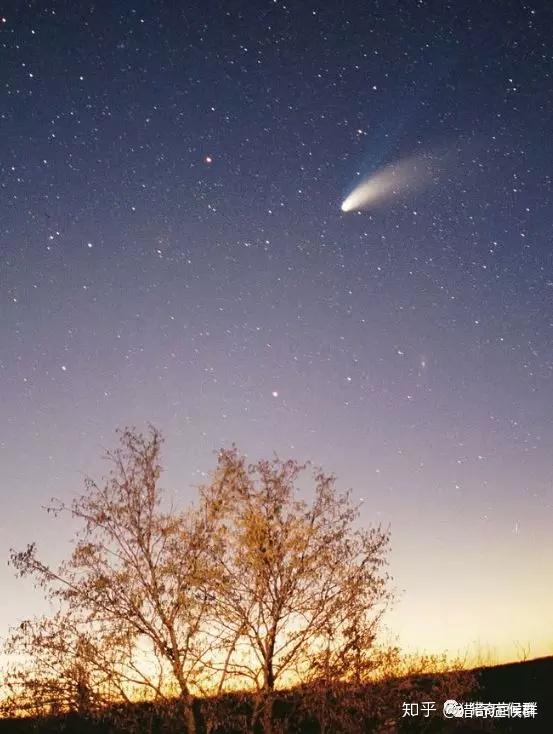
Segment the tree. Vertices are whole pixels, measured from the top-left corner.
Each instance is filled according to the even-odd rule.
[[[193,693],[201,688],[205,662],[217,646],[209,620],[211,575],[215,573],[209,548],[211,530],[208,517],[192,509],[182,512],[163,510],[159,460],[162,438],[152,426],[146,436],[128,428],[120,433],[120,447],[107,454],[112,470],[101,485],[86,479],[86,491],[69,506],[59,502],[52,508],[55,513],[68,513],[82,524],[71,557],[54,570],[38,559],[34,543],[22,552],[11,551],[11,561],[21,576],[32,576],[60,608],[60,619],[71,619],[72,634],[68,634],[68,627],[46,621],[33,623],[34,635],[12,635],[11,649],[36,660],[58,655],[58,664],[51,669],[54,674],[70,659],[67,650],[70,639],[81,643],[80,654],[72,656],[81,662],[81,673],[91,670],[95,691],[108,687],[111,695],[123,700],[129,695],[141,692],[156,700],[169,700],[176,692],[188,734],[196,734],[198,723]],[[36,672],[43,681],[54,680],[39,667]],[[67,707],[67,696],[62,696],[60,705]]]
[[[98,649],[98,641],[93,641],[75,625],[69,616],[59,613],[50,618],[45,617],[35,620],[25,620],[12,632],[6,643],[5,652],[9,655],[18,655],[18,663],[9,667],[3,677],[5,695],[2,699],[2,713],[14,715],[24,713],[31,715],[57,714],[63,711],[73,711],[83,715],[91,713],[101,702],[101,692],[106,681],[103,672],[94,666],[94,659],[91,653],[92,647]]]
[[[250,683],[257,693],[252,728],[261,724],[265,734],[270,734],[273,728],[274,688],[297,683],[307,676],[345,681],[372,667],[371,652],[381,616],[391,598],[385,567],[390,535],[380,527],[365,528],[359,527],[359,512],[350,495],[337,493],[334,477],[317,470],[312,473],[313,487],[311,500],[300,499],[298,485],[307,467],[292,461],[262,461],[248,467],[244,458],[234,449],[220,452],[217,470],[211,484],[201,489],[204,512],[217,529],[217,542],[212,543],[213,562],[223,572],[212,578],[217,620],[233,641],[220,670],[226,682],[232,679]]]
[[[103,712],[109,704],[144,698],[164,705],[164,717],[178,710],[179,729],[197,734],[206,722],[216,728],[230,705],[251,730],[274,731],[275,690],[305,682],[318,691],[353,684],[360,686],[379,663],[375,645],[380,619],[391,597],[386,570],[390,534],[380,527],[361,527],[359,512],[350,495],[337,492],[334,477],[313,469],[309,494],[302,499],[299,488],[309,476],[308,467],[293,461],[261,461],[249,467],[235,449],[221,451],[212,482],[200,489],[199,502],[183,511],[168,506],[160,487],[162,438],[153,426],[146,435],[127,429],[119,433],[120,445],[107,454],[111,472],[100,484],[87,478],[84,492],[69,505],[56,500],[49,511],[70,515],[79,526],[70,558],[54,568],[40,559],[33,543],[21,552],[11,551],[11,561],[20,576],[31,576],[57,608],[55,616],[25,622],[12,632],[6,651],[18,658],[6,680],[14,710],[27,706],[36,713],[74,711],[81,713]],[[204,693],[230,694],[225,697],[197,700]],[[243,691],[241,706],[232,705],[237,688]]]

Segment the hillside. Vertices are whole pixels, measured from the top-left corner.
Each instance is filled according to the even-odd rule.
[[[355,726],[356,732],[441,732],[480,732],[484,731],[513,732],[524,731],[553,732],[553,714],[549,702],[553,672],[553,656],[527,661],[473,669],[479,681],[480,691],[471,701],[518,703],[537,702],[537,715],[535,719],[527,718],[521,719],[505,718],[484,722],[482,718],[471,720],[444,720],[441,715],[442,701],[436,701],[438,711],[431,718],[402,716],[400,703],[396,720],[389,719],[385,727],[366,721],[362,728]],[[44,719],[0,720],[0,734],[56,734],[60,732],[86,734],[101,734],[132,731],[148,734],[183,731],[167,710],[154,710],[147,705],[137,704],[130,710],[117,710],[115,719],[122,719],[126,722],[119,726],[111,720],[91,720],[74,714]],[[318,734],[321,730],[318,724],[308,716],[293,718],[292,711],[298,709],[305,692],[298,690],[281,695],[276,710],[276,719],[287,726],[282,731],[298,734]],[[217,700],[216,705],[227,711],[226,725],[212,729],[212,734],[238,734],[243,730],[237,722],[241,714],[249,709],[249,699],[229,696]],[[382,696],[383,691],[366,687],[363,692],[368,699]],[[442,676],[441,684],[447,692],[447,676]],[[403,689],[406,685],[404,680],[399,687]],[[348,730],[342,729],[343,734],[348,734]]]

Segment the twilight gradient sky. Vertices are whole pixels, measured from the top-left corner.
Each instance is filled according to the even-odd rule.
[[[70,528],[47,517],[41,508],[53,494],[68,499],[82,488],[82,475],[102,473],[101,451],[113,445],[116,426],[154,422],[167,435],[165,484],[185,502],[215,464],[214,450],[233,441],[252,458],[272,454],[314,460],[363,500],[363,519],[391,523],[395,583],[403,593],[389,624],[407,646],[455,652],[480,645],[500,658],[515,658],[518,644],[530,646],[530,655],[553,653],[551,569],[553,565],[553,199],[552,172],[553,78],[553,9],[547,0],[527,4],[519,0],[294,2],[274,1],[100,2],[4,2],[0,24],[0,557],[34,539],[51,559],[67,554]],[[341,201],[364,176],[399,159],[425,154],[440,158],[440,180],[361,213],[340,211]],[[1,564],[0,633],[43,607],[40,595]]]

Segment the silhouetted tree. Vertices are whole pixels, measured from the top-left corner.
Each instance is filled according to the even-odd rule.
[[[294,684],[316,671],[330,681],[348,681],[374,666],[371,654],[381,616],[390,598],[385,567],[390,534],[380,527],[364,528],[359,525],[359,511],[348,493],[340,494],[335,487],[335,479],[317,470],[313,472],[309,500],[301,499],[298,487],[306,468],[293,461],[261,461],[249,467],[235,449],[221,452],[213,482],[202,489],[204,511],[217,527],[217,541],[212,544],[213,560],[222,572],[212,578],[217,620],[235,640],[220,670],[226,680],[233,676],[239,681],[249,681],[257,692],[252,728],[261,725],[265,734],[272,732],[274,691],[276,687]]]
[[[125,717],[126,705],[139,697],[160,704],[167,722],[177,713],[178,729],[195,734],[202,729],[223,732],[227,726],[270,734],[297,713],[317,718],[324,732],[350,726],[349,712],[359,711],[368,722],[362,691],[383,666],[383,654],[377,644],[380,620],[391,598],[386,568],[390,533],[379,526],[364,527],[351,494],[338,492],[334,477],[292,461],[262,461],[250,466],[235,449],[221,451],[211,482],[200,489],[199,502],[183,511],[167,506],[159,485],[162,437],[153,426],[146,435],[127,429],[119,433],[120,445],[107,455],[112,470],[101,484],[87,478],[84,492],[69,505],[56,501],[49,511],[68,515],[79,524],[70,558],[54,568],[40,560],[33,543],[21,552],[11,551],[11,561],[20,576],[32,576],[58,610],[53,616],[25,622],[12,632],[6,650],[15,660],[5,679],[12,711],[96,713],[119,701],[118,715]],[[275,708],[278,689],[302,685],[300,698],[292,693]],[[220,696],[198,702],[202,693]]]
[[[156,700],[167,700],[177,693],[188,734],[195,734],[198,728],[192,692],[201,686],[204,659],[211,654],[216,644],[208,623],[212,561],[209,551],[210,528],[196,510],[180,512],[162,509],[162,493],[159,487],[161,435],[153,427],[146,436],[129,429],[120,432],[120,447],[107,454],[112,469],[108,477],[100,486],[90,479],[86,480],[86,492],[69,506],[58,502],[53,509],[57,513],[68,513],[82,524],[73,551],[68,561],[53,569],[38,559],[34,544],[22,552],[12,551],[11,561],[21,576],[31,575],[61,607],[76,629],[85,629],[89,644],[86,656],[78,655],[74,659],[87,662],[73,682],[78,708],[89,704],[89,689],[83,676],[88,669],[105,674],[103,684],[122,699],[130,692],[147,692]],[[66,642],[66,631],[60,627],[52,645],[46,642],[51,630],[50,621],[35,622],[36,633],[19,646],[19,651],[36,660],[59,645],[60,655]],[[11,648],[15,653],[24,637],[12,637]],[[67,696],[62,696],[62,706],[67,707]]]
[[[73,711],[83,715],[90,714],[101,701],[100,691],[106,682],[105,675],[94,664],[91,648],[99,643],[92,643],[86,632],[81,630],[68,615],[58,613],[52,617],[25,621],[12,631],[6,643],[5,653],[18,655],[18,664],[9,666],[3,675],[4,695],[0,704],[4,714],[24,713],[38,715],[48,713],[56,714],[65,711]]]

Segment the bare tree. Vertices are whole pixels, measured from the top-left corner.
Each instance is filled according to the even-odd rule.
[[[59,611],[53,617],[26,622],[12,632],[6,651],[17,658],[7,677],[12,707],[42,713],[73,710],[84,714],[104,710],[109,702],[129,703],[139,697],[163,704],[168,717],[178,708],[180,727],[193,734],[202,729],[201,707],[210,728],[219,726],[231,707],[244,727],[273,733],[275,690],[308,683],[311,701],[326,700],[344,686],[358,690],[380,663],[375,643],[382,615],[391,597],[386,566],[390,534],[380,527],[361,527],[359,512],[349,495],[337,492],[334,478],[291,461],[261,461],[250,467],[235,449],[221,451],[212,483],[200,490],[200,503],[182,512],[165,506],[159,485],[161,434],[152,427],[146,436],[129,429],[120,432],[120,446],[107,454],[112,470],[101,484],[87,479],[85,490],[70,506],[58,501],[49,509],[56,514],[68,514],[80,524],[70,558],[54,568],[39,559],[34,543],[21,552],[11,551],[11,561],[20,576],[32,576]],[[199,694],[230,694],[205,700],[200,708],[195,701]],[[309,499],[302,499],[298,488],[310,478]],[[323,718],[332,727],[333,712]]]
[[[316,669],[319,676],[348,682],[354,672],[371,668],[371,652],[381,616],[390,598],[385,567],[390,535],[380,527],[365,528],[359,527],[359,513],[349,494],[339,494],[335,488],[335,479],[317,470],[312,473],[311,501],[300,499],[298,487],[306,468],[293,461],[262,461],[250,467],[235,449],[221,452],[213,482],[202,489],[204,512],[217,527],[217,540],[211,546],[220,574],[211,578],[219,623],[233,641],[219,669],[225,681],[235,679],[253,686],[256,693],[252,728],[262,725],[265,734],[272,733],[274,692],[276,687],[296,684]]]
[[[65,711],[74,711],[84,715],[91,713],[101,702],[102,691],[106,689],[106,677],[94,664],[93,647],[98,649],[98,640],[92,641],[85,631],[80,630],[69,616],[58,613],[52,617],[24,621],[12,631],[5,645],[5,653],[17,656],[17,662],[9,666],[3,676],[4,695],[1,704],[2,713],[14,715],[22,713],[33,715],[56,714]]]
[[[98,692],[100,683],[123,700],[130,692],[141,691],[158,701],[177,695],[188,734],[196,734],[198,723],[193,694],[200,690],[206,661],[216,647],[212,626],[208,623],[213,567],[208,551],[210,534],[209,519],[195,511],[177,512],[170,508],[164,512],[159,481],[161,470],[159,459],[162,440],[158,430],[151,428],[146,436],[129,429],[120,432],[120,447],[106,455],[112,465],[108,478],[100,485],[89,479],[86,483],[86,491],[69,506],[58,502],[54,508],[55,513],[68,513],[82,524],[70,559],[54,570],[38,559],[34,543],[22,552],[12,551],[11,561],[21,576],[32,576],[73,623],[73,641],[86,639],[86,655],[78,654],[75,659],[86,660],[84,670],[93,671],[94,690]],[[28,654],[38,650],[44,658],[58,650],[62,659],[67,659],[67,629],[46,622],[34,628],[37,634],[12,637],[11,649]],[[45,644],[50,634],[53,644]]]

